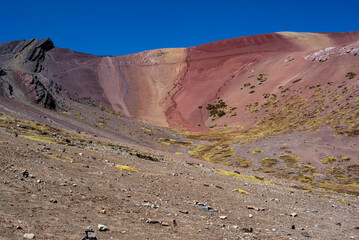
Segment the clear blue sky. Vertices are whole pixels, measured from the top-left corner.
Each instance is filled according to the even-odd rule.
[[[120,55],[152,49],[172,47],[186,47],[198,45],[218,40],[242,36],[282,31],[315,32],[338,32],[359,30],[359,20],[358,16],[359,0],[323,1],[308,0],[294,1],[289,0],[283,1],[274,0],[266,1],[217,0],[195,1],[183,0],[177,1],[165,0],[161,1],[151,0],[144,1],[136,0],[119,1],[111,0],[61,0],[2,0],[0,17],[1,23],[0,43],[14,40],[50,37],[58,47],[68,48],[77,51],[99,55]]]

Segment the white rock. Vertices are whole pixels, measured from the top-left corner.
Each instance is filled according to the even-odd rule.
[[[294,212],[293,212],[289,214],[291,215],[289,216],[296,217],[298,214]]]
[[[109,229],[106,225],[98,224],[98,227],[99,231],[108,231]]]
[[[219,216],[220,219],[227,219],[227,216]]]
[[[23,237],[25,239],[34,239],[35,237],[35,235],[31,233],[25,233]]]

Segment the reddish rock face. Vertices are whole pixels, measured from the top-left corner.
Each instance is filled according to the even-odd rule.
[[[50,39],[22,41],[0,44],[0,68],[5,69],[5,75],[1,76],[2,80],[1,93],[21,101],[42,102],[45,106],[60,107],[61,98],[87,104],[100,104],[124,116],[147,122],[155,125],[189,129],[195,131],[204,131],[215,125],[241,126],[250,127],[269,113],[264,111],[251,115],[246,109],[249,105],[265,103],[265,96],[271,95],[281,96],[284,89],[301,89],[301,95],[305,97],[311,94],[306,86],[341,81],[347,72],[359,71],[356,48],[358,48],[359,32],[339,33],[300,33],[284,32],[243,37],[219,41],[185,49],[159,49],[124,56],[108,57],[95,56],[54,47]],[[295,93],[287,91],[287,97]],[[292,83],[301,78],[296,85]]]
[[[329,34],[309,33],[276,33],[230,39],[206,44],[200,46],[188,48],[187,53],[186,67],[182,70],[182,78],[177,81],[178,91],[174,94],[167,106],[166,115],[170,126],[179,125],[192,130],[205,130],[208,126],[219,125],[232,125],[251,126],[266,113],[252,115],[245,111],[247,105],[264,101],[263,95],[270,94],[280,95],[282,90],[280,86],[286,89],[292,81],[302,78],[300,88],[308,84],[324,84],[329,81],[336,81],[343,78],[350,69],[358,69],[358,63],[351,53],[339,59],[339,54],[333,54],[330,60],[324,64],[304,60],[305,56],[317,50],[333,47],[338,50],[347,44],[359,41],[359,31],[350,33],[333,33]],[[221,117],[214,117],[212,121],[206,108],[209,104],[213,104],[220,99],[227,103],[228,107],[223,110],[227,111],[231,108],[237,108],[234,114]],[[301,93],[305,95],[307,90]]]

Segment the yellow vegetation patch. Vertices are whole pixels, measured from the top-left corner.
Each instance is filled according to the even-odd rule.
[[[359,176],[359,165],[355,164],[351,164],[353,165],[350,165],[346,167],[348,171],[352,172]]]
[[[344,169],[336,167],[332,167],[332,168],[326,170],[326,173],[331,176],[332,176],[332,178],[340,182],[340,183],[347,184],[352,183],[352,177],[348,176],[345,171]]]
[[[331,164],[337,161],[338,159],[335,157],[327,157],[320,160],[320,161],[325,164]]]
[[[301,165],[302,169],[299,171],[302,173],[315,175],[317,173],[316,168],[316,167],[309,165]]]
[[[254,150],[253,149],[252,154],[259,154],[264,152],[261,150]]]
[[[345,201],[342,199],[335,199],[338,201],[344,204],[351,205],[349,204]]]
[[[299,176],[297,180],[304,183],[312,183],[314,178],[313,176],[305,175],[301,176]]]
[[[273,182],[262,180],[255,177],[246,175],[240,174],[234,172],[223,170],[215,170],[214,172],[227,176],[234,177],[246,180],[252,181],[259,182],[267,184],[274,184]]]
[[[261,163],[263,167],[269,168],[273,167],[278,164],[279,161],[277,159],[273,158],[272,158],[266,157],[268,158],[265,158],[261,160],[260,159],[260,163]]]
[[[298,159],[299,161],[300,157],[297,157],[289,154],[285,154],[278,157],[282,160],[283,160],[283,162],[287,164],[288,168],[289,167],[299,162]]]
[[[246,191],[241,189],[235,189],[233,190],[239,193],[248,195],[250,194]]]
[[[355,183],[349,184],[340,184],[329,182],[326,182],[322,183],[316,183],[312,185],[314,186],[323,189],[327,190],[332,191],[343,193],[352,194],[358,196],[359,196],[359,184]]]
[[[340,158],[342,159],[340,160],[346,161],[350,161],[352,159],[349,157],[345,156]]]
[[[144,127],[141,127],[141,129],[147,132],[151,132],[152,130],[149,129]]]
[[[52,138],[48,137],[38,136],[34,136],[20,135],[20,137],[21,137],[29,139],[43,142],[52,143],[57,143],[57,141]]]
[[[173,139],[165,138],[161,138],[159,139],[161,143],[168,146],[171,145],[175,145],[185,148],[189,148],[193,146],[194,145],[196,145],[193,142],[189,141],[185,141]]]
[[[49,156],[54,159],[57,160],[63,161],[66,162],[73,163],[73,159],[70,158],[66,156],[61,155],[60,157],[60,155],[56,155],[51,153],[42,153],[45,155]]]
[[[136,170],[128,166],[120,165],[115,165],[115,169],[116,168],[126,171],[131,172],[136,172]]]
[[[175,152],[176,155],[183,155],[183,153],[181,152]]]
[[[251,160],[247,159],[243,159],[239,160],[235,160],[237,161],[237,167],[242,168],[247,168],[251,166],[252,164],[253,166],[253,162]]]

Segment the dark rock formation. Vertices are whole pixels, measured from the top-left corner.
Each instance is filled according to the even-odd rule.
[[[7,76],[6,72],[2,69],[0,67],[0,95],[3,96],[12,97],[13,93],[13,88],[8,79]]]
[[[50,109],[56,109],[60,107],[60,105],[55,94],[59,94],[61,87],[58,83],[54,84],[51,80],[40,73],[44,68],[43,63],[46,57],[46,53],[54,47],[51,39],[47,38],[46,39],[38,40],[33,39],[29,40],[25,40],[2,44],[0,44],[0,67],[5,68],[0,70],[0,94],[3,96],[9,97],[19,101],[28,101],[40,104],[44,107]]]
[[[42,82],[41,84],[39,77],[36,75],[35,75],[30,83],[30,84],[34,86],[32,87],[34,90],[36,94],[35,102],[38,104],[40,103],[44,106],[43,107],[50,109],[56,109],[58,106],[56,99],[54,97],[49,90],[49,89],[46,88]]]

